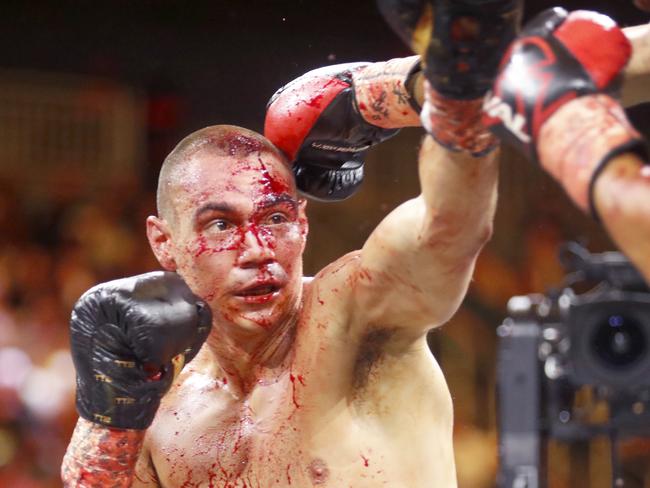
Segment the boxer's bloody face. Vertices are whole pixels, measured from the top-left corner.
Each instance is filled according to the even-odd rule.
[[[296,310],[302,286],[302,259],[307,231],[307,223],[304,211],[305,202],[297,199],[293,175],[284,162],[274,153],[257,151],[244,155],[223,155],[200,151],[178,170],[178,184],[172,194],[175,213],[174,224],[170,228],[171,253],[177,270],[184,278],[192,290],[210,304],[216,316],[251,332],[272,328]]]

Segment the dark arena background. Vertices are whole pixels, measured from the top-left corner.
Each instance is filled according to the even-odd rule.
[[[266,101],[278,87],[308,70],[328,64],[381,60],[410,54],[382,21],[372,1],[154,1],[150,0],[74,2],[61,0],[46,2],[0,2],[0,488],[40,488],[60,486],[58,469],[76,418],[74,407],[74,373],[69,355],[67,326],[71,307],[80,294],[94,283],[158,268],[144,236],[144,218],[154,212],[156,176],[162,160],[180,138],[201,126],[228,123],[261,131]],[[499,204],[494,237],[481,255],[467,299],[450,323],[430,334],[430,345],[448,379],[455,406],[455,442],[459,487],[477,488],[496,486],[498,463],[496,372],[498,341],[496,331],[508,313],[505,305],[512,296],[547,292],[562,283],[565,272],[556,257],[559,244],[577,240],[594,252],[616,249],[598,225],[577,211],[550,178],[505,148],[503,155]],[[364,188],[350,200],[336,204],[310,203],[311,241],[304,261],[309,275],[344,253],[359,247],[382,217],[397,204],[417,194],[416,151],[423,131],[410,128],[369,154]],[[612,469],[608,437],[599,436],[578,442],[549,441],[544,454],[549,487],[609,487]],[[618,451],[625,487],[650,487],[650,439],[634,436],[621,440]],[[650,16],[634,8],[631,0],[589,1],[526,1],[526,17],[558,3],[568,9],[588,8],[607,13],[626,26],[649,22]],[[650,129],[650,109],[639,105],[629,113],[646,136]],[[605,415],[595,399],[588,415]]]

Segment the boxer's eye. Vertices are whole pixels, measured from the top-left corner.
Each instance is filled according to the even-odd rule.
[[[223,219],[215,219],[208,224],[207,228],[213,230],[219,231],[223,231],[227,230],[231,228],[233,224]]]
[[[267,223],[267,224],[276,225],[288,222],[289,220],[287,216],[283,213],[280,212],[276,212],[272,214],[266,219]]]

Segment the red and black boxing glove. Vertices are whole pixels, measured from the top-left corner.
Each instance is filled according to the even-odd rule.
[[[354,63],[331,66],[311,71],[284,86],[273,95],[268,104],[263,134],[292,161],[298,190],[316,200],[331,201],[343,200],[355,193],[363,180],[365,155],[369,148],[395,135],[399,126],[418,123],[417,115],[419,111],[409,90],[409,78],[420,68],[416,57],[384,63]],[[402,103],[391,104],[372,95],[378,90],[385,94],[389,90],[381,90],[381,84],[395,84]]]
[[[632,151],[647,159],[647,150],[644,140],[630,124],[616,98],[621,82],[622,72],[631,54],[631,45],[621,30],[611,18],[594,12],[578,11],[570,13],[560,7],[543,12],[524,28],[521,35],[510,47],[503,61],[492,91],[484,101],[484,122],[496,135],[512,144],[533,160],[538,162],[561,183],[577,205],[595,215],[591,195],[594,181],[607,162],[620,153]]]

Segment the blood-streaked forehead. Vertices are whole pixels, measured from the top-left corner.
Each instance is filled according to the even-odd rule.
[[[226,202],[232,198],[234,203],[246,203],[252,208],[259,203],[281,195],[297,196],[292,172],[282,160],[269,152],[253,153],[245,157],[229,156],[201,153],[197,154],[179,168],[175,175],[174,207],[181,211],[196,208],[207,201],[215,200]]]

